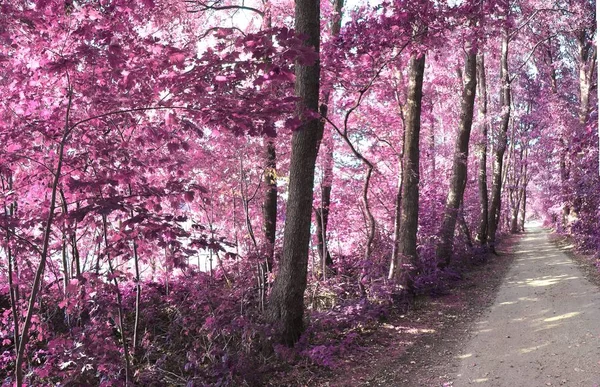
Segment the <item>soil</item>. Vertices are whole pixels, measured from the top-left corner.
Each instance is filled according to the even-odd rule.
[[[530,228],[518,245],[515,262],[499,290],[496,300],[490,310],[476,323],[472,340],[460,351],[461,364],[453,385],[458,386],[478,385],[493,386],[600,386],[600,291],[597,286],[588,280],[575,262],[560,250],[549,238],[549,232],[538,226]]]
[[[484,263],[468,262],[462,279],[454,283],[448,293],[442,296],[418,299],[412,310],[392,318],[366,337],[363,350],[344,359],[344,365],[327,372],[311,371],[310,383],[304,378],[295,385],[326,386],[468,386],[473,385],[496,386],[600,386],[600,274],[590,258],[574,252],[568,239],[555,237],[538,225],[532,223],[523,235],[505,239],[497,256],[490,255]]]
[[[459,364],[456,355],[470,336],[471,327],[493,303],[495,295],[511,265],[515,257],[513,251],[520,237],[505,237],[498,249],[498,255],[471,257],[455,264],[459,266],[451,269],[462,273],[462,278],[450,283],[446,292],[439,296],[418,298],[410,311],[395,316],[363,336],[362,351],[346,355],[341,366],[329,371],[309,369],[292,384],[285,380],[282,385],[309,386],[449,386]]]

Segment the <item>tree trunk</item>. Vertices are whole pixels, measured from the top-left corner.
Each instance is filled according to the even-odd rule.
[[[458,212],[458,217],[457,221],[460,229],[464,235],[466,240],[466,243],[469,248],[473,248],[473,243],[470,231],[464,215],[464,208],[462,204],[462,202]]]
[[[476,71],[477,53],[476,48],[469,44],[465,49],[467,53],[465,60],[465,64],[460,121],[458,135],[456,139],[452,172],[449,189],[443,219],[439,233],[439,237],[436,249],[437,265],[442,268],[448,266],[452,253],[457,216],[460,204],[461,204],[467,180],[467,167],[470,135],[472,126],[476,88]]]
[[[401,214],[402,210],[401,206],[402,202],[403,180],[402,174],[403,156],[401,154],[400,159],[399,174],[395,202],[394,227],[394,241],[390,266],[388,277],[391,280],[398,277],[400,272],[399,245],[400,238],[401,218]]]
[[[277,182],[276,159],[275,137],[266,137],[264,182],[266,187],[266,191],[263,206],[263,229],[265,237],[264,244],[266,248],[264,261],[261,264],[261,271],[263,271],[260,288],[266,291],[268,284],[268,273],[272,272],[274,253],[274,247],[276,236],[277,212]],[[268,29],[272,28],[272,15],[270,7],[270,1],[265,1],[265,12],[263,18],[263,28]],[[266,125],[273,125],[273,122],[266,122]]]
[[[417,244],[417,237],[419,202],[419,147],[420,125],[423,80],[425,63],[425,54],[418,57],[414,54],[410,59],[409,82],[404,116],[405,120],[405,126],[403,150],[404,159],[402,171],[403,180],[402,185],[402,196],[398,246],[398,256],[399,262],[393,275],[400,287],[409,293],[413,291],[413,281],[418,267]]]
[[[297,113],[304,121],[303,125],[293,133],[289,180],[289,188],[284,231],[283,252],[278,274],[271,293],[267,314],[270,321],[275,324],[278,340],[287,345],[293,345],[299,338],[304,328],[303,320],[304,308],[303,300],[307,282],[308,249],[310,238],[310,230],[315,164],[319,144],[322,134],[318,119],[306,119],[305,108],[317,113],[319,98],[319,80],[320,66],[318,61],[307,67],[298,63],[295,67],[296,79],[295,88],[296,94],[300,99]],[[297,0],[295,4],[295,28],[297,33],[308,37],[306,44],[319,52],[320,25],[320,0]]]
[[[523,180],[524,182],[522,187],[521,196],[521,210],[520,227],[521,231],[524,231],[524,227],[526,218],[526,208],[527,190],[527,186],[529,182],[528,169],[528,151],[526,148],[525,152],[525,156],[524,173]]]
[[[495,147],[494,151],[491,205],[489,209],[488,220],[488,243],[491,251],[495,253],[496,232],[500,220],[503,167],[503,159],[507,143],[507,135],[511,113],[511,87],[508,69],[508,61],[509,39],[508,29],[505,28],[502,41],[501,58],[501,83],[500,104],[502,111],[500,132],[498,136],[498,143]]]
[[[17,387],[21,387],[24,381],[23,368],[23,364],[26,347],[29,339],[29,332],[31,327],[33,314],[38,294],[40,290],[48,256],[50,253],[50,242],[52,231],[52,227],[55,215],[59,186],[62,174],[63,161],[68,135],[71,129],[69,125],[73,98],[73,88],[69,83],[67,91],[68,102],[66,110],[64,130],[62,138],[58,145],[56,169],[53,173],[51,188],[51,193],[47,216],[43,231],[43,238],[42,247],[40,253],[40,261],[34,277],[24,322],[22,328],[18,348],[16,348],[15,369],[15,381]]]
[[[579,75],[580,97],[579,120],[582,125],[586,123],[588,118],[590,108],[589,99],[592,82],[592,78],[595,66],[596,58],[596,48],[591,44],[586,29],[579,32],[577,39],[579,59]]]
[[[265,265],[266,272],[271,272],[273,264],[274,247],[276,234],[277,204],[276,160],[276,151],[273,139],[268,139],[266,149],[266,163],[264,177],[264,182],[267,188],[263,206],[263,216],[264,222],[263,226],[265,237],[266,253]]]
[[[487,92],[485,68],[485,58],[482,51],[477,58],[477,70],[479,94],[480,101],[479,106],[479,116],[481,123],[481,142],[479,145],[479,162],[478,183],[480,207],[480,214],[479,223],[476,240],[480,245],[487,245],[488,221],[488,198],[487,175],[487,134],[488,130],[487,115]]]
[[[332,132],[329,136],[324,134],[324,145],[321,149],[324,151],[323,158],[323,180],[321,186],[321,206],[315,212],[317,228],[318,247],[318,251],[321,263],[320,266],[323,271],[323,278],[326,278],[327,272],[326,268],[333,265],[333,261],[327,246],[327,231],[332,187],[334,158],[333,155],[334,150]],[[332,38],[337,37],[340,32],[344,0],[335,0],[334,9],[335,13],[331,22],[331,34]],[[330,94],[329,90],[324,93],[324,100],[321,106],[321,114],[325,117],[327,116]],[[321,125],[325,125],[324,119]]]
[[[520,232],[519,213],[521,208],[522,192],[522,188],[524,185],[524,151],[521,147],[520,154],[520,159],[519,173],[517,177],[516,172],[516,168],[514,168],[513,173],[515,177],[513,179],[513,184],[517,183],[515,188],[514,186],[513,203],[511,223],[511,233],[515,234]]]

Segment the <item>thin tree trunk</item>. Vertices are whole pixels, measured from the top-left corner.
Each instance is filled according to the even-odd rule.
[[[403,183],[402,167],[403,163],[403,156],[400,156],[400,162],[397,189],[395,201],[394,228],[394,241],[392,249],[392,255],[390,263],[390,267],[388,275],[388,279],[391,280],[395,278],[399,275],[400,268],[399,251],[400,232],[401,224],[402,199]]]
[[[323,271],[323,279],[327,276],[327,268],[333,265],[333,261],[327,246],[327,232],[332,188],[334,159],[333,154],[334,150],[332,133],[330,131],[329,135],[323,134],[324,147],[320,148],[324,151],[323,158],[323,180],[321,186],[321,206],[316,211],[318,247],[319,256],[321,261],[321,267]],[[340,32],[344,0],[335,0],[334,5],[334,16],[331,25],[331,35],[333,39],[338,36]],[[327,116],[330,97],[330,92],[328,89],[324,94],[324,101],[321,107],[321,114],[325,117]],[[325,121],[323,119],[321,122],[324,130]]]
[[[266,140],[264,181],[266,188],[266,192],[263,205],[263,229],[265,237],[266,255],[264,262],[261,263],[263,273],[261,287],[266,290],[268,285],[267,273],[272,273],[274,254],[274,248],[276,236],[277,216],[277,175],[276,162],[277,158],[275,144],[275,138],[268,137]],[[263,28],[270,29],[272,26],[272,16],[270,6],[270,0],[265,1],[266,6],[263,23]],[[267,122],[267,125],[273,125],[273,122]]]
[[[135,274],[136,293],[135,306],[134,327],[132,345],[132,353],[135,357],[137,352],[138,346],[138,335],[140,314],[141,294],[142,290],[141,285],[141,281],[139,263],[139,258],[137,246],[135,239],[132,241],[133,249],[134,266]],[[129,191],[129,195],[132,196],[132,189],[130,184],[128,185]],[[133,210],[131,210],[129,215],[133,218],[134,214]]]
[[[306,119],[305,108],[317,113],[319,100],[319,81],[320,65],[318,61],[308,67],[297,63],[295,68],[296,76],[295,91],[299,98],[298,115],[304,118],[304,124],[292,134],[292,150],[290,164],[288,199],[284,231],[283,252],[279,270],[270,296],[267,314],[270,321],[275,324],[279,341],[287,345],[293,345],[299,338],[304,329],[303,317],[304,311],[304,293],[307,282],[308,248],[309,247],[315,164],[319,144],[322,134],[318,119]],[[297,33],[308,37],[306,44],[319,52],[320,27],[320,0],[297,0],[295,4],[295,28]]]
[[[502,110],[500,131],[498,137],[498,143],[495,147],[494,151],[493,168],[491,205],[489,209],[488,220],[488,243],[491,251],[495,253],[496,233],[500,218],[503,168],[503,160],[507,142],[507,135],[511,113],[511,87],[508,69],[508,63],[509,41],[508,28],[506,27],[503,34],[501,53],[501,81],[500,104]]]
[[[425,54],[418,57],[414,54],[410,59],[409,72],[409,83],[404,115],[405,119],[405,126],[403,150],[404,160],[402,174],[403,178],[400,226],[400,233],[398,241],[398,248],[399,264],[394,272],[394,278],[401,289],[412,294],[414,277],[418,269],[417,242],[417,236],[419,205],[419,146],[422,93],[425,59]]]
[[[277,205],[277,190],[276,151],[273,139],[268,139],[266,149],[266,169],[264,175],[264,182],[267,188],[263,206],[264,225],[263,225],[266,242],[266,250],[265,268],[267,272],[271,272],[273,267],[274,247],[276,235]]]
[[[402,210],[401,205],[402,201],[403,183],[404,147],[406,130],[405,127],[404,108],[400,99],[398,88],[399,82],[397,83],[394,95],[399,109],[398,109],[402,124],[401,132],[402,142],[402,147],[401,154],[399,155],[397,191],[396,190],[394,220],[394,236],[392,249],[392,253],[388,275],[388,280],[398,279],[400,269],[399,248],[401,221],[401,214]],[[401,72],[397,72],[400,81],[403,74]]]
[[[52,227],[55,216],[57,197],[62,170],[65,146],[70,129],[69,125],[73,94],[73,90],[70,84],[67,91],[68,102],[65,117],[65,122],[63,135],[58,148],[56,169],[53,174],[50,203],[49,202],[48,214],[45,225],[42,248],[40,252],[40,262],[36,271],[32,288],[28,304],[27,312],[23,326],[21,340],[20,338],[15,363],[15,370],[16,386],[21,387],[23,384],[23,365],[24,355],[29,336],[29,332],[35,304],[42,281],[50,246],[50,239],[52,232]]]
[[[521,206],[522,192],[522,188],[524,184],[523,180],[524,176],[524,162],[523,158],[524,152],[521,147],[520,154],[520,164],[518,177],[513,177],[513,184],[516,183],[516,187],[513,187],[514,193],[511,223],[511,233],[515,234],[520,232],[519,213]],[[516,168],[514,168],[513,174],[516,175]]]
[[[526,148],[525,153],[524,178],[524,182],[521,193],[521,211],[520,226],[521,232],[525,230],[526,210],[527,191],[527,187],[529,182],[528,169],[528,151]]]
[[[477,58],[477,68],[479,96],[480,100],[479,105],[479,116],[481,123],[480,129],[481,131],[481,142],[479,145],[479,160],[478,183],[480,207],[479,225],[475,240],[481,245],[487,245],[488,221],[488,197],[487,174],[487,138],[488,134],[487,111],[487,90],[485,68],[485,60],[484,53],[480,52]]]
[[[464,208],[462,202],[461,204],[458,213],[458,217],[457,221],[460,228],[465,237],[467,246],[470,248],[474,247],[473,246],[473,242],[469,228],[464,215]]]
[[[467,179],[467,167],[469,148],[469,142],[473,118],[475,96],[476,90],[476,75],[477,49],[470,44],[465,49],[466,53],[463,88],[461,106],[460,124],[458,134],[456,141],[451,180],[443,218],[439,233],[439,237],[436,249],[437,262],[439,267],[444,268],[450,263],[453,247],[455,229],[459,207],[462,201]]]
[[[19,347],[20,336],[19,331],[19,322],[20,318],[18,310],[18,304],[20,299],[19,295],[18,266],[18,261],[14,255],[10,245],[11,241],[11,233],[15,232],[11,226],[7,225],[6,230],[6,254],[8,262],[8,275],[9,295],[11,307],[11,312],[13,320],[13,336],[15,351],[17,351]],[[12,190],[12,172],[8,171],[9,175],[6,180],[6,186],[4,177],[0,175],[3,190]],[[4,212],[7,219],[12,218],[15,214],[15,201],[8,206],[9,207],[4,206]],[[15,274],[18,280],[15,282]]]
[[[109,272],[112,278],[117,298],[117,309],[119,322],[118,324],[121,335],[123,354],[125,362],[125,386],[128,387],[131,373],[130,368],[130,363],[126,332],[124,326],[124,316],[121,291],[119,289],[117,277],[114,273],[114,269],[110,255],[108,251],[109,248],[107,234],[107,219],[106,215],[102,215],[103,233],[103,237],[106,251],[106,255],[109,268]],[[168,289],[167,294],[168,296]]]

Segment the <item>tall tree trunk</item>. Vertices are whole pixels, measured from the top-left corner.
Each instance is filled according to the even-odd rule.
[[[295,86],[296,94],[300,99],[297,113],[304,121],[303,125],[293,133],[289,180],[289,188],[284,231],[283,253],[278,273],[270,297],[267,314],[270,321],[275,324],[279,341],[287,345],[293,345],[299,338],[304,328],[303,320],[304,308],[303,300],[307,282],[308,249],[310,238],[310,229],[314,179],[315,162],[322,133],[318,119],[306,119],[305,109],[317,112],[319,100],[319,80],[320,66],[318,61],[309,66],[295,64],[296,79]],[[295,0],[295,31],[308,37],[306,44],[319,52],[320,25],[320,0]]]
[[[395,202],[394,223],[394,235],[391,260],[388,276],[388,280],[398,279],[400,270],[399,247],[401,220],[401,209],[403,185],[403,174],[404,154],[402,149],[398,159],[399,163],[398,168],[398,178]],[[395,99],[398,105],[402,126],[401,130],[402,144],[405,142],[405,126],[404,109],[400,97],[398,87],[396,87],[395,94]],[[402,77],[402,72],[397,72],[399,79]]]
[[[391,280],[395,278],[399,278],[400,270],[399,245],[401,224],[402,206],[403,177],[402,173],[403,155],[400,155],[399,171],[395,203],[394,226],[394,241],[390,266],[388,277]]]
[[[562,216],[560,227],[563,229],[567,227],[567,221],[570,209],[568,202],[568,197],[569,197],[567,184],[568,176],[568,172],[566,160],[568,146],[566,139],[566,133],[563,133],[559,142],[559,169],[561,185],[562,205],[563,205]],[[556,97],[558,88],[557,81],[557,77],[553,55],[551,41],[549,41],[547,46],[546,53],[548,55],[550,70],[550,83],[553,96]]]
[[[476,241],[482,245],[487,245],[488,221],[488,197],[487,174],[487,138],[488,134],[487,111],[487,90],[485,68],[485,60],[484,53],[480,52],[477,58],[477,69],[479,96],[480,100],[479,105],[479,116],[481,123],[481,141],[479,145],[479,162],[478,183],[480,207],[480,213],[478,230],[476,236]]]
[[[464,215],[464,207],[462,202],[458,211],[458,216],[457,221],[460,229],[464,235],[465,239],[466,239],[466,243],[469,248],[473,248],[473,243],[470,231]]]
[[[261,269],[264,273],[260,287],[266,290],[268,282],[266,274],[272,272],[274,253],[274,247],[276,236],[277,214],[277,184],[276,157],[275,138],[271,137],[266,137],[265,162],[265,170],[263,178],[266,187],[266,191],[263,206],[263,229],[265,237],[266,256],[264,260],[261,264]],[[270,0],[264,1],[265,7],[263,21],[263,28],[268,29],[272,28],[272,17]],[[272,121],[265,124],[273,126]]]
[[[508,63],[509,41],[508,27],[505,27],[502,40],[501,59],[501,81],[500,104],[502,110],[501,121],[501,125],[497,143],[494,150],[491,205],[489,209],[488,220],[488,243],[491,251],[495,253],[496,231],[500,221],[503,166],[503,160],[507,142],[507,135],[511,113],[511,87],[508,69]]]
[[[276,151],[273,139],[268,138],[266,148],[266,161],[264,177],[264,182],[266,186],[266,193],[263,205],[263,218],[264,220],[263,229],[265,236],[266,252],[266,256],[264,264],[264,268],[266,272],[271,272],[273,264],[274,248],[276,233],[277,207],[277,194]]]
[[[521,208],[521,203],[522,195],[521,191],[523,186],[524,163],[523,156],[524,155],[523,148],[521,148],[520,153],[520,164],[518,177],[517,174],[516,166],[513,171],[513,184],[517,184],[513,189],[513,201],[512,210],[511,225],[510,227],[511,233],[515,234],[520,232],[519,221],[519,212]]]
[[[526,209],[527,191],[527,187],[529,182],[528,169],[528,153],[529,153],[527,149],[525,149],[525,158],[523,184],[521,194],[521,210],[520,227],[521,231],[524,231],[526,216]]]
[[[592,77],[594,72],[596,59],[596,47],[591,43],[591,39],[586,30],[583,30],[578,33],[577,38],[579,66],[580,107],[579,108],[579,120],[582,125],[586,123],[588,118],[590,108],[589,100],[592,81]]]
[[[463,79],[463,86],[460,121],[458,135],[456,139],[453,163],[452,174],[443,218],[439,233],[439,237],[436,249],[437,265],[442,268],[449,264],[452,253],[454,239],[454,235],[459,207],[462,201],[467,179],[467,167],[470,135],[472,126],[476,88],[476,75],[477,49],[468,42],[468,46],[464,48],[467,53],[465,57],[465,67]]]
[[[333,177],[333,171],[334,159],[333,154],[334,150],[332,133],[323,134],[323,146],[321,148],[323,152],[323,180],[321,184],[321,206],[315,212],[316,223],[317,227],[318,251],[321,263],[323,278],[326,278],[327,274],[326,268],[334,264],[327,246],[327,231],[330,207],[331,196]],[[334,14],[331,23],[331,36],[334,38],[338,36],[340,32],[344,0],[335,0],[334,7]],[[324,94],[324,99],[321,108],[321,113],[323,117],[327,117],[330,92],[328,89]],[[321,123],[324,127],[326,121],[322,119]]]
[[[73,99],[73,88],[69,83],[67,91],[67,95],[68,101],[65,116],[65,121],[63,135],[61,140],[58,145],[56,169],[53,172],[50,201],[48,207],[48,212],[44,226],[42,247],[40,251],[40,261],[34,277],[24,322],[22,328],[18,348],[16,348],[15,369],[15,381],[17,387],[21,387],[24,381],[23,368],[23,364],[26,347],[28,342],[34,309],[38,294],[40,290],[44,272],[46,267],[47,259],[50,252],[50,240],[52,232],[52,228],[55,217],[59,186],[62,175],[63,160],[67,141],[71,129],[70,124],[70,116]]]
[[[398,245],[398,257],[399,261],[393,276],[399,286],[405,291],[412,292],[414,277],[418,268],[417,243],[417,236],[419,205],[419,146],[422,91],[425,62],[425,54],[418,57],[414,54],[410,59],[409,76],[409,83],[404,115],[405,119],[405,130],[404,134],[402,176],[403,175],[401,211]]]

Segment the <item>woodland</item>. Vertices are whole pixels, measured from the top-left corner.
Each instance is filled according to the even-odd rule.
[[[571,236],[581,251],[600,252],[600,188],[595,1],[589,0],[379,0],[347,3],[335,0],[0,0],[0,381],[5,385],[191,386],[262,385],[276,373],[300,367],[338,367],[340,357],[359,346],[360,324],[383,321],[392,313],[407,308],[417,296],[435,293],[461,274],[455,261],[492,259],[504,234],[522,232],[527,219],[539,219],[559,233]]]

